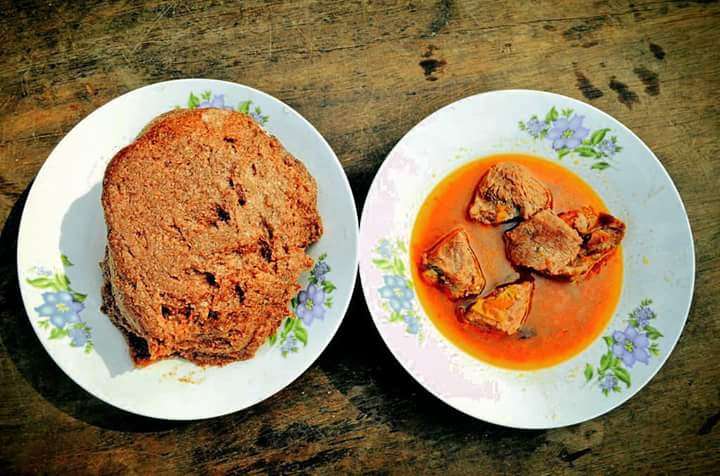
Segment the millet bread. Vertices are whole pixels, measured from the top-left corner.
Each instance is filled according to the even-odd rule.
[[[306,168],[246,114],[220,109],[177,110],[156,118],[135,142],[120,151],[108,165],[103,184],[102,203],[108,230],[108,244],[102,268],[105,278],[103,310],[126,336],[134,361],[140,366],[166,357],[179,356],[202,365],[215,365],[250,358],[290,313],[289,302],[299,289],[298,276],[313,265],[305,250],[322,235],[322,222],[317,210],[317,184]]]

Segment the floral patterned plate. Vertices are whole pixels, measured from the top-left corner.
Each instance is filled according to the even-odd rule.
[[[294,110],[273,97],[249,87],[223,81],[191,79],[154,84],[123,95],[90,114],[66,135],[47,159],[34,182],[23,213],[18,240],[18,265],[20,286],[28,316],[42,344],[63,371],[86,390],[104,401],[131,412],[164,419],[195,419],[216,416],[246,408],[281,390],[308,368],[328,344],[341,323],[350,300],[357,273],[357,214],[350,187],[337,157],[316,129]],[[98,265],[104,254],[106,231],[100,201],[101,183],[106,165],[116,152],[131,142],[151,119],[176,107],[202,108],[213,107],[233,109],[252,116],[283,143],[290,152],[304,162],[319,184],[318,206],[326,229],[321,240],[308,250],[317,262],[312,270],[301,278],[302,290],[290,305],[293,313],[252,359],[219,368],[201,368],[182,360],[166,360],[141,369],[133,368],[123,336],[100,311],[101,272]]]
[[[607,412],[627,400],[648,383],[669,356],[682,331],[689,310],[694,286],[694,251],[690,227],[681,199],[665,169],[647,146],[621,123],[595,108],[574,99],[545,92],[514,90],[485,93],[458,101],[430,115],[410,131],[387,156],[372,185],[362,214],[360,240],[360,272],[363,289],[374,321],[383,339],[404,368],[424,387],[451,406],[474,417],[501,425],[523,428],[551,428],[582,422]],[[532,371],[500,369],[466,354],[441,335],[418,302],[413,289],[408,252],[411,229],[419,209],[427,195],[444,176],[469,161],[486,155],[509,152],[530,153],[548,158],[578,174],[600,194],[612,212],[628,224],[628,232],[623,244],[624,285],[616,312],[602,336],[579,355],[553,367]]]

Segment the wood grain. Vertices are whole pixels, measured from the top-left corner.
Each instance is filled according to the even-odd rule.
[[[720,201],[720,105],[720,4],[712,1],[671,1],[651,0],[486,2],[468,1],[252,1],[237,3],[218,1],[106,1],[50,2],[0,0],[0,217],[3,221],[0,257],[0,473],[226,473],[230,474],[372,472],[405,473],[647,473],[651,472],[714,473],[720,461]],[[600,418],[569,428],[545,431],[515,431],[468,419],[430,396],[402,370],[379,339],[358,289],[339,335],[315,365],[287,389],[247,411],[196,423],[168,423],[125,414],[84,393],[51,361],[32,332],[21,305],[16,281],[15,246],[19,218],[29,184],[54,145],[83,117],[115,96],[150,83],[184,76],[227,79],[262,89],[293,106],[319,129],[343,161],[360,208],[371,179],[388,151],[417,121],[438,108],[468,95],[494,89],[526,88],[547,90],[582,99],[609,113],[633,129],[659,156],[681,193],[692,224],[697,256],[696,292],[691,314],[676,351],[649,385],[625,405]]]

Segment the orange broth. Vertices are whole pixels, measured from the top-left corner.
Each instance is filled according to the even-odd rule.
[[[525,327],[534,330],[534,336],[522,340],[517,333],[510,336],[498,331],[481,329],[459,321],[456,317],[454,303],[438,289],[422,280],[419,275],[419,265],[422,253],[455,227],[461,226],[467,231],[487,281],[484,294],[516,277],[517,273],[506,258],[502,233],[508,226],[491,226],[469,221],[466,213],[477,183],[491,166],[501,161],[511,161],[525,166],[552,191],[553,209],[559,212],[590,205],[597,210],[608,211],[602,200],[579,176],[556,164],[538,157],[519,154],[500,154],[477,160],[463,166],[444,178],[432,191],[421,207],[414,226],[411,239],[411,256],[413,280],[420,301],[426,312],[445,337],[471,355],[496,366],[515,369],[537,369],[551,366],[568,359],[583,350],[599,336],[610,320],[620,297],[623,276],[622,253],[619,249],[595,272],[586,279],[576,283],[548,279],[535,274],[535,291]]]

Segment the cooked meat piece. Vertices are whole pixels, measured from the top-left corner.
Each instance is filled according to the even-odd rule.
[[[504,332],[510,335],[518,331],[529,313],[534,286],[533,278],[529,276],[513,283],[499,286],[486,296],[478,299],[467,308],[459,307],[459,315],[462,320],[479,327],[490,327]]]
[[[563,220],[578,231],[582,237],[583,241],[580,252],[576,258],[563,269],[559,270],[558,274],[574,279],[583,278],[611,255],[614,250],[618,247],[624,236],[625,230],[625,224],[613,216],[603,212],[597,212],[590,207],[584,207],[580,209],[562,213],[558,216]]]
[[[443,237],[422,256],[421,271],[423,278],[427,281],[442,288],[453,300],[480,294],[485,286],[485,279],[477,258],[471,247],[466,233],[462,228],[457,228]]]
[[[583,207],[578,210],[576,210],[560,213],[559,217],[576,230],[582,235],[588,234],[597,226],[598,218],[598,214],[590,207]]]
[[[474,197],[468,211],[469,217],[473,220],[488,224],[497,224],[518,218],[527,219],[543,209],[550,208],[552,203],[552,196],[549,190],[524,167],[511,162],[502,162],[491,167],[478,183]]]
[[[615,217],[607,213],[594,211],[591,207],[583,207],[580,209],[559,214],[559,217],[565,221],[574,228],[583,236],[585,243],[582,248],[589,254],[605,253],[616,248],[623,239],[626,227],[624,223]]]
[[[569,225],[550,210],[543,210],[504,234],[508,259],[513,265],[533,269],[539,272],[552,276],[562,275],[567,266],[577,258],[583,241],[579,234]]]

